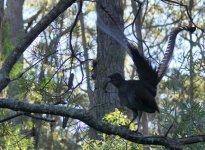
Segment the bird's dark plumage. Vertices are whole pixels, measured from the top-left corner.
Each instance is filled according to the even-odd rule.
[[[149,60],[148,60],[143,56],[139,53],[138,49],[129,43],[128,42],[128,47],[131,53],[133,61],[137,69],[138,76],[141,81],[144,81],[150,84],[151,86],[156,87],[158,83],[159,83],[158,78],[157,70],[153,68]]]
[[[156,111],[160,112],[159,111],[159,109],[155,101],[154,96],[156,91],[154,91],[150,85],[143,81],[137,80],[125,80],[119,73],[115,73],[107,77],[111,78],[110,79],[110,82],[117,88],[119,93],[118,93],[120,100],[120,104],[124,106],[126,106],[132,110],[137,111],[144,111],[149,113],[153,113]]]
[[[125,106],[133,111],[133,118],[131,122],[135,120],[137,116],[139,116],[138,123],[138,128],[139,126],[140,118],[142,114],[142,112],[152,113],[159,112],[159,109],[157,104],[155,100],[155,98],[157,90],[157,84],[159,83],[163,76],[166,70],[172,55],[174,47],[176,37],[179,32],[183,30],[187,30],[193,33],[195,29],[194,27],[184,26],[185,27],[180,27],[176,28],[171,32],[170,37],[165,55],[161,65],[160,63],[160,68],[157,70],[152,67],[150,62],[143,56],[139,53],[138,49],[131,44],[125,39],[125,43],[127,43],[127,47],[131,53],[132,58],[135,65],[137,69],[139,80],[125,80],[119,73],[115,73],[108,76],[110,80],[105,84],[104,88],[104,90],[109,82],[113,84],[118,90],[118,94],[120,101],[120,105]]]
[[[130,125],[138,116],[138,127],[139,129],[140,120],[142,113],[143,112],[152,113],[159,112],[159,109],[157,104],[155,100],[156,92],[157,92],[158,76],[157,71],[152,67],[150,63],[145,57],[140,54],[137,48],[128,43],[128,47],[130,50],[132,57],[134,63],[137,68],[138,76],[139,76],[139,80],[125,80],[119,73],[115,73],[107,77],[111,80],[109,82],[113,84],[118,90],[118,96],[120,100],[120,104],[121,106],[125,106],[131,110],[132,110],[133,114],[133,118],[129,124]]]
[[[115,73],[107,77],[111,80],[108,81],[113,84],[118,90],[118,96],[120,100],[120,105],[129,108],[133,113],[133,118],[129,124],[130,125],[138,116],[138,128],[139,126],[140,120],[142,113],[143,112],[152,113],[159,112],[159,109],[155,100],[156,90],[156,88],[154,88],[148,83],[144,81],[138,80],[125,80],[119,73]]]

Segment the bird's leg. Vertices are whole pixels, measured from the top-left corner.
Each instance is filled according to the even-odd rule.
[[[170,127],[168,129],[164,135],[164,137],[168,137],[167,136],[173,126],[173,122]]]
[[[137,133],[140,128],[140,120],[142,115],[142,111],[138,111],[138,116],[139,114],[138,119],[138,121],[137,126],[138,124]]]
[[[134,121],[138,116],[138,127],[136,131],[135,132],[140,135],[141,135],[143,134],[138,131],[139,130],[140,120],[142,115],[142,111],[133,111],[133,118],[129,124],[127,125],[128,129],[130,125],[133,121],[134,123]]]
[[[138,116],[138,112],[137,111],[133,111],[133,118],[129,124],[130,125],[133,121],[134,123],[134,121]]]
[[[136,111],[134,112],[133,110],[133,117],[129,124],[125,125],[122,126],[128,128],[129,128],[130,124],[137,118],[138,114],[138,112]]]
[[[130,124],[134,122],[134,121],[137,117],[138,116],[138,112],[136,111],[135,113],[133,110],[133,117],[129,124],[125,126],[125,127],[129,128]]]

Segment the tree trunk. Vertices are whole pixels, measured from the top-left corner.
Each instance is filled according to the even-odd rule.
[[[84,15],[82,12],[79,16],[80,26],[81,26],[82,40],[82,44],[84,52],[84,58],[85,60],[89,60],[88,48],[87,47],[86,34],[84,22]],[[89,61],[85,61],[85,72],[87,80],[86,79],[87,84],[86,82],[87,86],[87,91],[89,99],[93,99],[93,93],[91,89],[92,89],[91,86],[90,75],[91,77],[89,67]],[[78,3],[78,7],[81,7],[79,6],[80,4]]]
[[[48,131],[47,144],[47,148],[45,149],[49,150],[53,150],[54,134],[55,124],[56,123],[52,122],[50,124],[50,131]]]
[[[93,114],[97,119],[102,119],[104,115],[114,110],[115,107],[119,106],[119,102],[116,89],[113,86],[109,85],[108,88],[109,93],[105,93],[102,88],[104,79],[109,75],[116,72],[120,73],[124,76],[124,62],[125,52],[117,42],[111,37],[104,32],[97,26],[97,64],[95,68],[96,77],[95,86],[95,96],[90,102],[90,107]],[[101,20],[102,21],[107,25],[112,28],[123,30],[123,8],[122,1],[120,0],[98,0],[97,3],[96,7],[97,13],[97,20]],[[91,138],[92,136],[94,139],[96,134],[92,134],[95,131],[91,132]]]
[[[38,120],[35,120],[34,118],[34,122],[33,122],[35,127],[35,131],[34,142],[34,148],[35,150],[39,150],[40,146],[41,133],[42,129],[42,121]]]
[[[9,26],[9,37],[10,41],[13,46],[17,46],[16,45],[22,38],[24,34],[23,21],[23,14],[22,16],[23,6],[24,0],[7,0],[7,4],[6,15],[7,22]]]
[[[6,20],[9,30],[8,37],[9,35],[9,41],[12,47],[15,47],[19,42],[22,38],[24,34],[23,21],[23,16],[22,12],[23,10],[23,6],[24,0],[8,0],[7,3],[7,8],[5,12],[6,12]],[[13,81],[10,85],[9,83],[8,96],[10,97],[14,97],[19,94],[19,86],[18,88],[19,83],[17,83],[18,81],[14,82]],[[23,61],[22,56],[21,59],[18,61],[22,62]]]
[[[3,42],[2,44],[2,29],[4,14],[4,0],[1,0],[0,3],[0,55],[2,58],[2,50],[3,52],[2,46]]]
[[[193,102],[194,98],[194,70],[193,55],[193,45],[194,44],[190,43],[190,49],[189,54],[190,58],[189,56],[190,60],[189,65],[190,79],[189,96],[191,103]],[[189,3],[189,8],[190,14],[193,7],[193,0],[190,0]],[[190,41],[192,41],[192,36],[190,33]],[[190,25],[192,24],[190,21]]]

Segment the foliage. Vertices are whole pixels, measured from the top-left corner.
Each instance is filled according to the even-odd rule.
[[[83,41],[82,25],[78,22],[72,34],[72,42],[73,50],[79,58],[72,58],[70,40],[70,30],[76,17],[76,13],[78,9],[77,2],[72,6],[41,33],[25,52],[21,63],[16,63],[10,74],[12,81],[10,85],[15,85],[9,87],[13,98],[34,103],[47,104],[52,105],[58,103],[66,107],[89,109],[90,102],[96,101],[93,91],[100,90],[101,87],[95,87],[95,81],[92,81],[89,72],[95,68],[89,67],[86,71],[86,65],[91,66],[90,60],[94,59],[96,55],[97,34],[95,21],[96,17],[95,7],[95,3],[89,1],[85,1],[82,9],[84,19],[85,35],[86,41]],[[175,52],[166,77],[165,76],[159,86],[159,90],[157,98],[160,108],[160,113],[149,117],[149,134],[162,135],[167,131],[169,127],[173,124],[168,136],[172,138],[185,137],[191,135],[199,135],[205,133],[205,114],[204,107],[205,101],[204,50],[204,34],[198,30],[195,34],[191,36],[186,33],[180,33],[176,41]],[[87,135],[88,130],[87,126],[83,125],[76,120],[69,118],[66,128],[62,129],[63,118],[55,116],[32,114],[37,116],[55,120],[54,124],[40,120],[36,121],[28,117],[22,116],[1,124],[0,131],[1,138],[0,141],[2,149],[33,149],[35,144],[39,142],[39,149],[46,149],[45,140],[53,138],[53,149],[72,149],[71,146],[81,147],[86,150],[111,149],[143,149],[143,146],[125,140],[117,136],[101,134],[101,140],[91,140]],[[176,5],[172,5],[159,0],[153,1],[144,1],[141,21],[142,25],[142,39],[136,38],[135,41],[139,42],[143,41],[144,53],[151,60],[153,64],[157,66],[161,60],[163,55],[168,35],[173,27],[188,23],[189,21],[184,8]],[[29,29],[31,28],[56,5],[57,0],[31,1],[25,3],[23,11],[26,19],[31,17],[33,13],[43,8],[42,12],[33,23]],[[5,21],[2,28],[3,46],[1,61],[1,65],[14,47],[10,41],[8,34],[11,29]],[[126,116],[117,109],[114,111],[104,116],[103,121],[107,122],[114,125],[127,125],[130,121]],[[204,3],[198,0],[194,2],[194,6],[191,11],[194,17],[193,21],[200,26],[204,27],[204,18],[198,16],[204,16]],[[132,7],[129,0],[124,5],[125,14],[124,17],[125,26],[131,23],[134,18]],[[126,71],[125,69],[126,79],[135,78],[135,72],[129,55],[125,61]],[[27,134],[31,133],[33,126],[36,128],[41,139],[35,142],[35,138]],[[204,143],[199,143],[193,145],[187,146],[186,149],[205,149]],[[130,39],[134,38],[135,29],[132,31],[131,26],[127,26],[125,32]],[[3,119],[11,113],[7,110],[0,110],[0,118]],[[75,75],[71,89],[68,84],[71,73]],[[5,89],[1,97],[7,97],[9,90]],[[130,129],[135,130],[134,124],[130,124]],[[99,55],[99,63],[103,61]],[[138,24],[132,27],[138,28]],[[108,63],[117,63],[112,61]],[[181,1],[184,3],[189,1]]]
[[[138,144],[135,144],[126,140],[123,139],[118,136],[109,135],[103,134],[101,134],[101,140],[90,140],[86,141],[86,143],[81,147],[85,150],[111,150],[109,149],[116,150],[137,150],[143,150],[143,146]],[[105,115],[103,119],[103,121],[110,123],[114,125],[127,125],[130,121],[131,120],[127,119],[127,116],[123,115],[124,114],[117,109],[115,109],[115,111]],[[134,129],[134,125],[133,122],[130,126],[131,129]]]
[[[195,82],[195,86],[198,86],[198,90],[194,92],[194,100],[190,100],[190,92],[191,91],[187,90],[190,85],[190,84],[187,80],[187,74],[182,75],[184,74],[179,75],[174,68],[173,72],[172,79],[166,81],[162,83],[161,87],[162,89],[167,88],[166,90],[160,91],[160,92],[163,96],[161,104],[160,125],[162,126],[161,131],[164,134],[173,123],[173,126],[170,132],[169,131],[169,136],[176,138],[189,136],[194,135],[199,135],[205,132],[205,128],[204,124],[205,122],[204,101],[200,101],[203,96],[200,94],[203,90],[204,92],[203,87],[202,88],[200,84],[204,82],[199,83]],[[202,149],[204,148],[204,144],[193,144],[195,145],[187,146],[187,148],[196,149]],[[198,76],[194,79],[197,81]]]
[[[21,127],[20,123],[19,125],[15,125],[12,123],[2,123],[0,129],[1,138],[0,143],[1,141],[1,145],[0,147],[3,149],[9,149],[24,150],[28,149],[33,148],[33,140],[34,140],[31,135],[29,129],[28,129],[24,131],[19,127]]]

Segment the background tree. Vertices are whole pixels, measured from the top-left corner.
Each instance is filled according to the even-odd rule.
[[[0,132],[2,136],[1,143],[1,148],[38,149],[85,149],[100,148],[117,149],[117,147],[142,149],[142,145],[158,145],[157,149],[165,147],[183,149],[181,148],[204,149],[204,113],[203,109],[205,84],[204,79],[204,21],[203,1],[184,1],[180,3],[172,1],[145,1],[141,3],[137,1],[108,1],[102,0],[96,2],[88,1],[62,0],[58,1],[33,1],[27,0],[18,2],[6,1],[10,3],[20,3],[18,13],[14,14],[11,10],[10,18],[18,15],[17,19],[23,16],[18,23],[24,26],[23,36],[19,33],[11,36],[12,30],[5,24],[1,26],[2,48],[5,53],[1,55],[0,83],[1,97],[0,103],[1,111],[1,125]],[[169,70],[159,86],[157,100],[160,106],[161,114],[149,115],[149,119],[143,123],[143,133],[151,136],[140,136],[133,132],[117,125],[129,122],[124,115],[114,108],[119,106],[117,94],[114,88],[109,86],[108,93],[103,93],[102,86],[104,78],[108,75],[115,72],[125,73],[125,79],[138,78],[129,56],[125,57],[125,50],[111,37],[99,27],[99,21],[104,22],[108,27],[123,31],[129,39],[136,42],[141,52],[152,61],[153,66],[157,66],[162,58],[168,35],[173,27],[191,23],[199,29],[192,36],[184,32],[180,33],[177,39],[175,52]],[[101,139],[89,141],[89,127],[108,135],[102,135]],[[97,59],[97,68],[92,68],[92,59]],[[7,6],[1,3],[1,12],[6,12]],[[91,80],[92,69],[96,74],[96,81]],[[18,92],[7,89],[11,85],[18,89]],[[16,63],[21,59],[22,65]],[[14,40],[15,44],[8,42]],[[97,134],[93,134],[94,139]],[[2,22],[1,14],[0,22]]]
[[[103,31],[102,30],[98,25],[97,27],[97,54],[96,65],[94,69],[96,78],[95,83],[95,87],[94,96],[95,97],[90,99],[90,106],[92,109],[94,115],[98,119],[102,119],[104,115],[114,110],[115,107],[119,106],[119,101],[116,92],[113,87],[111,88],[109,93],[105,93],[103,89],[103,84],[107,76],[111,74],[112,73],[118,72],[122,74],[123,76],[124,66],[124,62],[125,52],[117,42],[110,36]],[[112,1],[106,0],[101,0],[96,3],[97,23],[99,23],[104,22],[112,28],[119,28],[119,30],[123,30],[123,24],[124,26],[123,17],[123,4],[121,0],[116,0]]]
[[[4,1],[2,1],[4,0],[0,1],[0,54],[2,54],[2,27],[3,23],[4,11]]]

